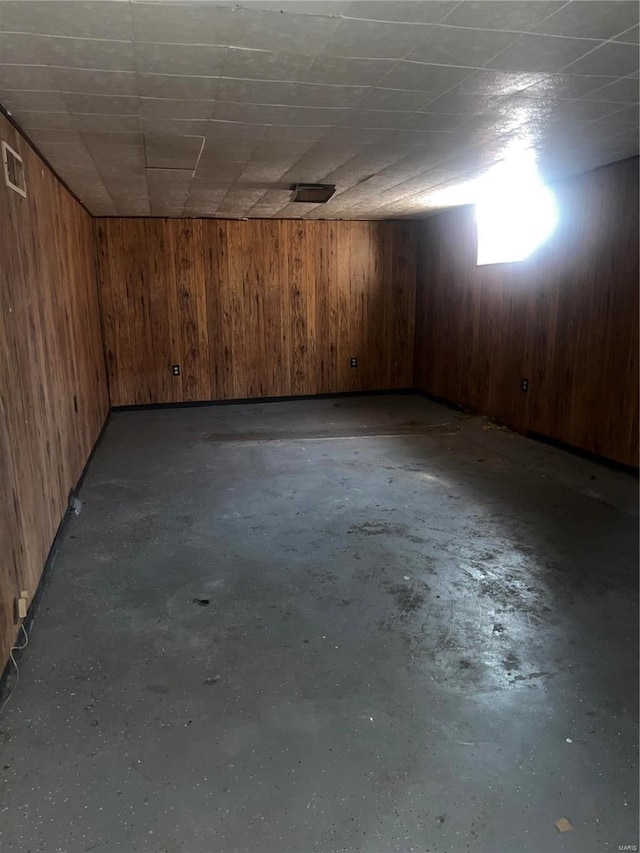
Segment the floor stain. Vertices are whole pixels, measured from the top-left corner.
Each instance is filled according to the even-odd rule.
[[[405,617],[421,609],[425,602],[426,598],[425,594],[419,587],[402,584],[396,584],[384,583],[383,585],[388,593],[393,596],[398,610],[401,617]],[[427,592],[428,590],[427,585],[422,585]]]

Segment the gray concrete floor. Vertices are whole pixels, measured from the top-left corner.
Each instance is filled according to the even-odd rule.
[[[0,718],[1,851],[263,853],[522,851],[619,851],[619,845],[637,844],[637,480],[410,395],[115,413],[82,488],[83,510],[66,529],[21,666],[20,682]],[[574,828],[560,835],[553,822],[564,816]]]

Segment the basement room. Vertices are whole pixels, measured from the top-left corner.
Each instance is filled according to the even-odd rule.
[[[638,850],[639,2],[594,0],[0,0],[0,852],[7,853],[613,853]]]

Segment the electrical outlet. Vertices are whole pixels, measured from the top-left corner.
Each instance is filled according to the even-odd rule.
[[[521,388],[524,392],[528,391],[528,378],[522,378],[521,383]]]
[[[175,377],[180,375],[180,366],[179,364],[176,364],[172,365],[172,373]]]
[[[25,619],[27,615],[27,599],[22,597],[15,599],[15,608],[16,618],[19,620]]]
[[[351,357],[350,360],[350,364],[351,368],[356,368],[358,365],[358,361],[357,357]]]

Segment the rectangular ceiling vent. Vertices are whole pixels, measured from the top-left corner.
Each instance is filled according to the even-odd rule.
[[[2,140],[2,156],[5,181],[7,186],[17,193],[26,198],[27,195],[23,161],[21,156],[5,142]]]
[[[335,192],[335,185],[298,183],[292,187],[293,193],[292,202],[318,204],[327,202]]]

